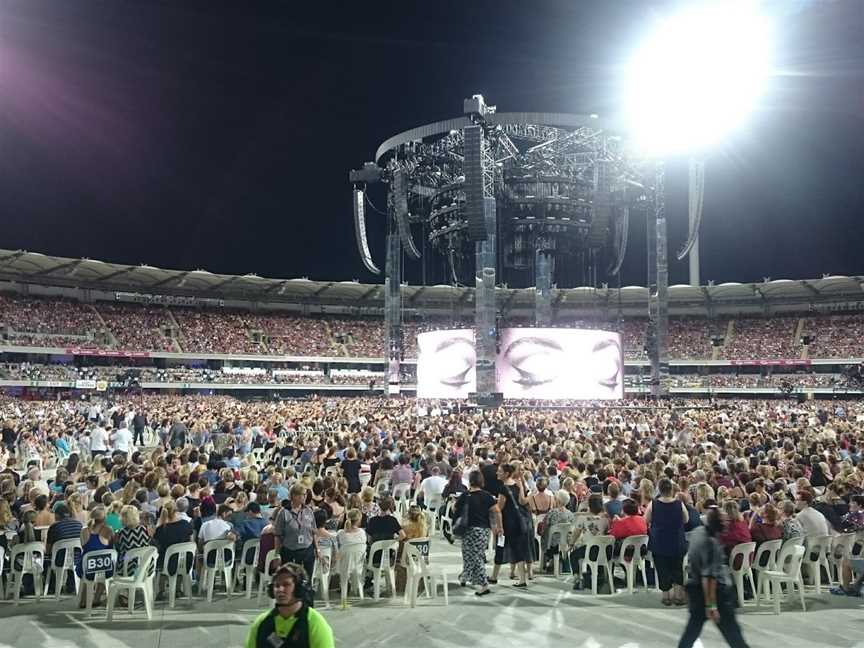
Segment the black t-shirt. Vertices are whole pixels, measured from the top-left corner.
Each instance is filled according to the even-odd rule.
[[[480,467],[484,478],[484,490],[493,496],[497,496],[501,491],[501,483],[497,476],[498,465],[494,464],[487,464]]]
[[[366,528],[366,532],[371,542],[383,540],[391,540],[400,533],[401,526],[397,519],[393,516],[389,515],[380,515],[369,518]]]
[[[356,459],[351,460],[344,460],[341,465],[343,474],[348,483],[348,493],[356,493],[360,491],[361,486],[359,477],[361,466],[361,462]]]
[[[188,520],[179,520],[178,521],[160,526],[156,529],[154,536],[154,540],[159,549],[159,561],[161,567],[161,560],[170,546],[175,544],[189,542],[193,532],[193,526]]]
[[[459,517],[462,513],[463,508],[466,504],[469,508],[468,517],[468,527],[490,528],[490,516],[489,511],[497,502],[495,497],[485,490],[471,491],[459,497],[456,503],[454,513],[454,519]]]
[[[15,443],[17,437],[17,433],[13,429],[5,426],[2,430],[2,442],[6,445],[11,445]]]

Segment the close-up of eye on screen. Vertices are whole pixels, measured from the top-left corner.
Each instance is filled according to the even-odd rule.
[[[615,399],[623,397],[623,363],[620,340],[617,334],[601,331],[566,329],[503,329],[497,365],[498,375],[498,388],[506,398],[579,399]]]
[[[417,395],[422,398],[467,398],[469,393],[476,391],[476,357],[474,347],[473,331],[469,329],[424,332],[418,336]]]

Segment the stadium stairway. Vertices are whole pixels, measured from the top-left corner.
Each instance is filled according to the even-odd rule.
[[[102,330],[107,336],[109,340],[109,346],[116,349],[120,346],[113,332],[96,307],[92,304],[85,305],[91,310],[100,324]]]

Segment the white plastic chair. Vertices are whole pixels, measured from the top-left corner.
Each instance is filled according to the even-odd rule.
[[[452,497],[447,500],[444,514],[439,516],[439,522],[440,530],[443,537],[445,531],[452,536],[453,512],[455,501]]]
[[[316,560],[313,569],[312,581],[314,585],[320,586],[321,597],[323,598],[326,610],[330,608],[329,595],[329,587],[332,568],[333,551],[332,547],[322,547],[320,550],[320,555]]]
[[[181,577],[184,590],[189,601],[193,602],[191,573],[194,566],[194,561],[197,551],[197,546],[192,542],[169,545],[164,558],[160,575],[166,577],[168,582],[168,591],[169,607],[173,609],[175,607],[177,579]],[[177,563],[173,575],[169,570],[169,563],[176,558]],[[130,562],[127,555],[126,563]]]
[[[431,582],[433,578],[429,561],[430,537],[422,537],[406,541],[403,546],[402,561],[407,573],[405,592],[405,602],[413,608],[416,604],[420,581],[424,580],[424,590],[427,598],[432,596]]]
[[[607,574],[610,591],[610,593],[614,593],[614,585],[611,564],[615,537],[602,535],[589,537],[585,544],[585,557],[582,564],[589,569],[591,573],[592,587],[592,592],[595,596],[598,595],[598,576],[601,569],[605,569]]]
[[[129,550],[125,556],[125,564],[129,564],[134,560],[137,564],[135,574],[131,576],[127,575],[114,575],[107,587],[107,620],[112,622],[115,602],[118,594],[121,590],[125,590],[128,598],[128,608],[130,615],[134,613],[135,600],[137,591],[141,590],[143,594],[146,614],[148,619],[152,619],[152,614],[154,602],[154,592],[153,583],[155,576],[155,567],[158,551],[156,547],[149,546]]]
[[[840,582],[842,578],[842,564],[844,560],[851,560],[853,548],[856,542],[856,533],[847,533],[833,537],[831,550],[828,556],[829,562],[834,570],[829,572],[833,581]]]
[[[390,479],[382,479],[376,482],[375,489],[375,497],[377,498],[387,494],[390,489]]]
[[[46,577],[44,594],[47,598],[52,576],[55,583],[55,600],[59,600],[61,595],[61,591],[66,582],[66,571],[73,573],[76,595],[80,586],[78,577],[75,570],[76,558],[76,549],[79,555],[81,551],[81,546],[80,539],[74,538],[56,542],[52,547],[50,562],[50,568]],[[62,552],[63,558],[62,563],[57,567],[57,559]]]
[[[398,549],[398,541],[392,540],[383,540],[372,543],[366,563],[366,570],[371,572],[373,577],[374,599],[376,600],[380,599],[381,584],[386,573],[392,598],[396,598],[395,575],[395,571],[396,553]],[[379,555],[379,566],[374,566],[374,558]]]
[[[371,473],[367,472],[362,472],[359,476],[361,488],[365,488],[371,480]]]
[[[825,567],[830,579],[831,567],[829,561],[829,555],[831,551],[831,545],[832,537],[829,535],[812,535],[806,537],[805,544],[806,551],[802,563],[802,567],[806,567],[809,574],[813,582],[814,587],[817,594],[821,594],[821,585],[822,581],[821,572],[821,567]]]
[[[260,546],[260,539],[254,538],[245,541],[240,552],[239,559],[235,569],[235,578],[234,589],[236,590],[240,584],[245,578],[246,592],[246,598],[251,600],[259,556]]]
[[[270,567],[272,562],[280,558],[279,551],[272,549],[268,551],[265,557],[264,568],[264,572],[259,574],[259,583],[257,597],[257,603],[260,604],[264,592],[267,586],[272,581],[273,575]]]
[[[766,570],[776,570],[776,561],[783,544],[781,539],[766,541],[758,546],[755,557],[750,568],[758,574]]]
[[[751,589],[755,597],[756,588],[752,569],[753,559],[756,548],[756,542],[750,542],[736,544],[730,553],[728,562],[731,575],[734,579],[737,591],[739,607],[744,607],[744,578],[746,575],[750,582]]]
[[[551,547],[557,544],[559,552],[553,555],[553,573],[556,580],[560,575],[560,566],[562,556],[569,555],[570,548],[569,539],[569,535],[572,529],[572,524],[568,523],[561,523],[552,526],[549,531],[549,546]],[[541,564],[544,559],[541,555]]]
[[[96,590],[101,583],[107,589],[113,577],[117,562],[117,553],[113,548],[86,552],[82,557],[82,583],[85,589],[86,603],[86,614],[90,617]],[[89,578],[92,574],[93,579]]]
[[[619,556],[613,561],[621,566],[626,574],[627,587],[630,594],[634,593],[635,580],[637,570],[641,570],[643,586],[648,589],[645,559],[649,539],[648,535],[635,535],[623,539],[620,548]]]
[[[337,466],[331,466],[326,468],[324,472],[324,477],[330,477],[334,479],[338,479],[341,474],[341,469]]]
[[[405,517],[410,506],[410,497],[409,497],[411,485],[410,483],[399,483],[394,486],[392,495],[396,503],[396,511],[400,517]]]
[[[206,589],[207,602],[212,602],[217,573],[222,573],[226,589],[227,596],[229,600],[233,592],[232,572],[235,561],[234,541],[228,539],[216,539],[208,542],[204,545],[202,556],[202,574],[201,583]],[[206,565],[210,556],[215,556],[215,564],[211,566]]]
[[[37,602],[41,601],[42,591],[42,578],[45,555],[44,545],[40,542],[18,544],[12,547],[10,555],[10,581],[9,586],[14,594],[14,603],[18,606],[24,576],[30,573],[34,582],[34,592]],[[22,562],[18,567],[19,557]]]
[[[6,588],[4,582],[5,577],[4,572],[6,552],[2,546],[0,546],[0,599],[6,599]]]
[[[759,607],[761,595],[764,591],[768,599],[773,597],[774,613],[780,615],[780,604],[782,596],[782,584],[786,583],[790,589],[797,588],[802,607],[802,611],[806,611],[803,579],[801,573],[801,564],[806,550],[802,544],[788,544],[783,547],[777,561],[778,570],[765,570],[761,572],[759,587],[756,598],[757,608]]]
[[[340,550],[339,564],[338,568],[340,577],[341,599],[342,605],[346,606],[349,584],[353,580],[355,591],[361,600],[363,599],[363,579],[365,571],[365,560],[366,544],[353,544],[345,547]]]

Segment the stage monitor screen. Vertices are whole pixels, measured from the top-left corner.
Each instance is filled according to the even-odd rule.
[[[606,331],[556,328],[512,328],[502,330],[499,337],[499,350],[496,362],[497,372],[496,389],[508,399],[550,399],[602,400],[621,399],[624,395],[623,381],[624,365],[620,334]],[[421,398],[467,398],[469,394],[476,391],[476,361],[473,331],[468,329],[427,332],[418,335],[417,396]]]
[[[613,332],[594,330],[555,328],[510,328],[501,330],[497,362],[497,390],[503,393],[504,398],[604,400],[624,398],[623,380],[624,366],[620,335]]]
[[[441,330],[422,333],[417,336],[418,352],[417,375],[417,398],[467,398],[469,394],[476,391],[476,359],[474,345],[474,332],[470,328],[456,330]]]

